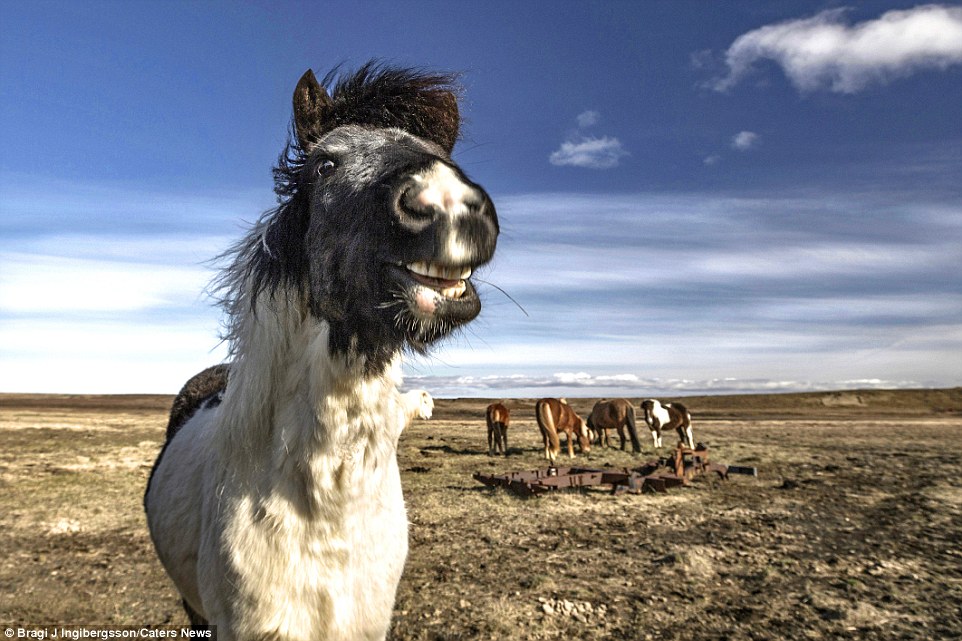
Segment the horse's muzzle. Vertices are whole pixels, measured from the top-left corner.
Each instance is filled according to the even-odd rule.
[[[472,269],[490,260],[494,252],[499,231],[497,215],[493,204],[485,191],[467,179],[460,171],[441,161],[435,161],[430,167],[411,176],[402,187],[398,201],[397,216],[401,227],[413,236],[412,246],[406,249],[414,259],[449,268]]]

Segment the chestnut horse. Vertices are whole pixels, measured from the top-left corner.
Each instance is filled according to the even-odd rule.
[[[590,440],[586,424],[567,403],[564,399],[545,398],[537,401],[535,408],[537,422],[543,438],[545,458],[553,465],[560,451],[560,433],[565,432],[569,457],[574,458],[573,445],[573,437],[577,436],[582,453],[590,452]]]
[[[486,412],[486,416],[489,451],[489,455],[494,455],[498,450],[502,455],[507,455],[507,430],[509,425],[510,417],[509,411],[504,404],[499,402],[490,404],[487,408]]]
[[[641,446],[637,434],[634,408],[629,400],[622,398],[610,400],[603,400],[596,403],[587,421],[588,427],[596,431],[598,435],[598,444],[610,447],[608,429],[616,429],[620,439],[620,449],[625,450],[626,444],[625,427],[631,440],[633,451],[637,453],[641,451]]]
[[[690,448],[694,449],[694,444],[690,412],[683,404],[676,402],[663,404],[654,399],[647,399],[640,404],[644,414],[645,420],[651,432],[655,449],[662,447],[661,431],[674,428],[679,435],[680,440]]]

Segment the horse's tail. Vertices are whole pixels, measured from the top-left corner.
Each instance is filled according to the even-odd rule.
[[[693,434],[692,419],[691,414],[685,406],[681,406],[682,414],[682,420],[685,431],[687,441],[690,448],[695,449],[695,444]]]
[[[546,400],[539,400],[536,405],[536,417],[539,427],[546,442],[552,452],[560,451],[560,440],[557,428],[551,410],[550,402]]]
[[[626,422],[633,450],[636,454],[641,451],[641,447],[637,432],[635,414],[633,406],[630,403],[627,408],[626,417]]]

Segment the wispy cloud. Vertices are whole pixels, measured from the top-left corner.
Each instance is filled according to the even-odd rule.
[[[578,127],[583,129],[597,124],[600,120],[600,113],[593,110],[588,110],[579,114],[576,118],[578,125]]]
[[[485,311],[463,338],[439,351],[437,359],[410,367],[409,376],[432,376],[438,394],[500,396],[508,386],[522,394],[640,395],[675,389],[689,393],[842,387],[845,381],[878,379],[894,386],[962,384],[962,370],[944,355],[962,353],[962,300],[952,266],[962,261],[962,210],[923,202],[893,206],[889,194],[820,194],[748,198],[643,194],[614,196],[546,194],[500,199],[506,231],[497,261],[485,278],[505,289],[523,305],[530,316],[524,316],[494,290],[484,291]]]
[[[85,312],[114,313],[162,308],[185,304],[196,299],[214,273],[199,267],[165,265],[161,267],[148,261],[79,259],[52,255],[38,255],[0,251],[0,263],[4,266],[0,278],[0,313],[62,313]]]
[[[882,83],[926,69],[943,69],[962,62],[962,7],[923,5],[911,9],[890,11],[875,19],[851,25],[845,24],[846,9],[826,10],[812,17],[767,25],[739,36],[724,54],[728,70],[726,75],[713,81],[709,86],[719,91],[729,90],[748,75],[758,61],[768,59],[778,64],[796,88],[804,92],[826,89],[841,93],[854,93],[876,83]],[[702,52],[696,60],[705,60]]]
[[[193,373],[226,359],[226,346],[218,340],[218,313],[209,307],[200,306],[191,313],[121,314],[105,313],[103,319],[50,313],[45,317],[16,318],[0,317],[0,391],[9,392],[113,393],[174,393]]]
[[[562,143],[560,147],[549,156],[549,162],[556,166],[570,166],[594,169],[608,169],[618,166],[620,159],[628,155],[619,139],[605,135],[600,137],[584,135],[584,130],[597,124],[600,120],[600,114],[596,111],[588,110],[579,114],[576,118],[578,129],[570,134],[567,140]]]
[[[693,194],[587,194],[543,193],[498,198],[503,233],[496,260],[479,276],[511,294],[527,311],[527,317],[495,289],[479,282],[485,308],[477,321],[426,359],[416,359],[406,367],[409,386],[424,386],[440,396],[639,395],[842,387],[845,381],[879,380],[881,386],[962,385],[962,371],[951,356],[962,354],[962,300],[955,271],[962,262],[962,214],[956,199],[894,198],[889,193],[822,191],[735,198]],[[49,234],[41,230],[0,241],[0,391],[175,391],[190,374],[223,358],[223,346],[218,347],[219,313],[202,294],[211,271],[199,261],[224,249],[229,240],[185,231],[154,237],[148,234]]]
[[[746,151],[754,147],[758,144],[760,138],[757,133],[749,131],[741,131],[733,136],[731,144],[733,148],[739,151]]]

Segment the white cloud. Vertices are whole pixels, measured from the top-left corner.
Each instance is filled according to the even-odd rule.
[[[579,137],[575,140],[563,142],[560,148],[551,154],[549,158],[550,163],[557,166],[571,166],[595,169],[607,169],[615,167],[619,164],[621,158],[628,155],[621,142],[616,138],[606,136],[600,137]]]
[[[583,129],[594,125],[598,123],[600,119],[600,113],[593,110],[588,110],[578,115],[576,118],[579,128]]]
[[[742,151],[746,151],[757,145],[759,138],[759,134],[749,131],[741,131],[732,137],[732,147],[737,150]]]
[[[621,158],[629,155],[618,138],[607,136],[598,137],[582,135],[581,130],[596,125],[600,120],[600,113],[593,110],[587,110],[576,116],[578,131],[572,133],[566,141],[561,144],[560,148],[552,153],[549,157],[549,163],[558,166],[571,166],[595,169],[608,169],[618,166]]]
[[[573,373],[556,373],[552,375],[527,375],[519,374],[476,376],[408,376],[404,382],[407,389],[426,388],[439,397],[496,397],[507,395],[518,397],[564,396],[577,397],[650,397],[703,394],[792,392],[847,389],[883,389],[924,387],[925,383],[913,380],[870,379],[810,380],[782,379],[776,380],[736,377],[693,379],[661,378],[643,378],[633,374],[604,374],[594,375],[584,372]]]
[[[719,91],[726,91],[743,79],[759,60],[774,60],[798,89],[806,92],[826,88],[834,92],[853,93],[875,83],[881,83],[925,69],[942,69],[962,62],[962,7],[923,5],[911,9],[889,11],[878,18],[850,26],[843,23],[845,9],[826,10],[810,18],[792,20],[759,28],[739,36],[726,51],[728,75],[713,82],[710,86]]]
[[[713,166],[717,164],[721,161],[721,156],[717,154],[713,154],[708,156],[703,159],[703,164],[707,166]]]

